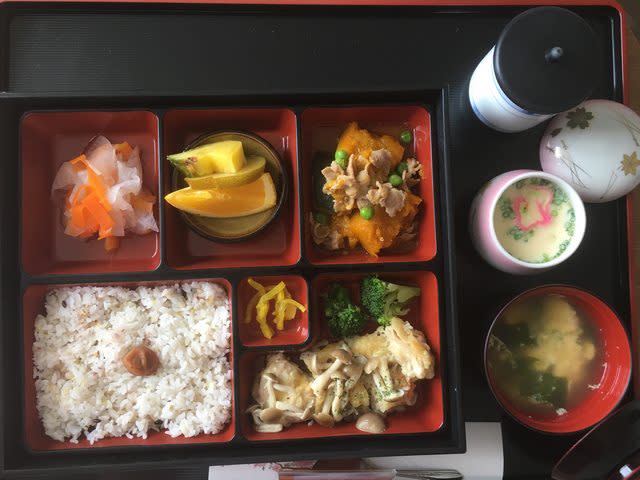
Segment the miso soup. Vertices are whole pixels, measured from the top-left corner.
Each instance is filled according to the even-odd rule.
[[[604,370],[598,336],[591,322],[564,297],[559,295],[546,295],[523,300],[509,307],[496,322],[488,341],[487,368],[494,387],[507,397],[512,404],[525,413],[536,418],[549,418],[564,414],[583,400],[590,390],[598,389]]]

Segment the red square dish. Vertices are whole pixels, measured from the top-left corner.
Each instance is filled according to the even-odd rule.
[[[436,254],[435,218],[430,116],[426,109],[419,106],[361,106],[357,107],[326,107],[310,108],[304,111],[301,118],[303,212],[305,256],[314,265],[340,264],[358,264],[426,261],[431,260]],[[361,127],[380,134],[398,135],[403,130],[410,130],[413,135],[413,148],[414,156],[422,166],[423,177],[418,186],[418,193],[423,201],[418,217],[418,233],[416,246],[408,251],[382,252],[377,258],[369,255],[359,247],[349,251],[332,252],[316,245],[313,240],[309,223],[309,215],[313,208],[313,158],[319,152],[334,152],[337,144],[337,139],[348,123],[354,121]]]
[[[442,379],[440,371],[440,342],[438,290],[437,279],[433,273],[424,271],[379,273],[381,279],[401,284],[421,287],[421,296],[411,303],[409,313],[403,318],[424,333],[435,359],[435,375],[433,379],[420,381],[418,388],[418,399],[416,404],[402,412],[390,413],[386,419],[387,429],[381,435],[396,435],[434,432],[440,429],[444,420],[443,393]],[[244,437],[253,442],[274,441],[288,439],[323,438],[341,436],[359,436],[368,434],[357,429],[354,423],[342,422],[331,428],[323,427],[317,424],[309,425],[305,423],[295,424],[277,433],[262,433],[254,431],[250,414],[243,414],[240,421],[241,431]],[[353,302],[359,304],[359,282],[367,273],[328,273],[317,276],[312,282],[313,297],[311,303],[311,315],[314,331],[313,343],[327,338],[328,333],[323,314],[324,309],[322,295],[332,283],[339,283],[349,288]],[[240,407],[243,412],[252,404],[251,391],[255,376],[264,365],[264,352],[249,352],[241,355],[239,369],[242,379],[238,386]],[[365,333],[375,330],[377,325],[371,324]],[[293,351],[286,354],[296,356]]]
[[[216,242],[203,238],[187,226],[176,209],[164,202],[167,260],[170,266],[177,269],[192,269],[287,265],[295,265],[299,260],[301,255],[298,194],[297,137],[296,117],[293,111],[286,109],[254,108],[239,109],[177,110],[169,111],[164,117],[164,155],[182,151],[188,144],[201,135],[218,131],[243,130],[256,134],[270,143],[279,155],[288,171],[290,179],[289,195],[277,217],[267,228],[249,239],[232,243]],[[163,159],[164,191],[169,193],[172,168],[167,160]]]
[[[127,234],[115,252],[106,253],[102,241],[95,239],[85,241],[66,235],[61,219],[61,205],[50,196],[53,180],[61,164],[78,156],[95,135],[104,135],[113,143],[126,142],[140,147],[145,187],[157,198],[159,190],[158,171],[158,118],[154,113],[147,111],[73,111],[69,112],[32,112],[25,115],[21,122],[21,183],[22,187],[21,222],[21,255],[23,268],[32,275],[53,274],[74,274],[146,271],[155,270],[160,264],[159,233],[154,232],[144,235]],[[158,203],[156,199],[154,215],[159,225]]]
[[[249,285],[248,278],[242,279],[237,288],[237,304],[239,321],[238,325],[239,337],[244,347],[279,347],[304,346],[310,338],[309,317],[309,299],[307,282],[302,276],[294,275],[284,275],[282,276],[255,276],[251,278],[266,287],[275,285],[282,281],[284,281],[293,299],[307,307],[306,312],[297,311],[296,316],[293,320],[286,321],[282,331],[276,330],[273,322],[272,303],[267,321],[274,331],[274,335],[270,340],[263,336],[255,319],[255,309],[253,309],[250,323],[246,323],[245,314],[249,302],[256,293],[255,289]]]
[[[234,405],[235,401],[233,372],[234,358],[232,330],[229,340],[230,348],[228,358],[231,369],[231,420],[218,434],[202,434],[192,437],[179,436],[174,438],[161,431],[157,432],[150,431],[147,438],[108,437],[97,441],[92,445],[84,436],[76,443],[57,441],[46,435],[36,406],[36,389],[33,374],[33,349],[35,317],[44,312],[45,299],[48,292],[56,288],[75,286],[95,286],[102,287],[113,286],[134,288],[140,286],[172,285],[178,283],[187,283],[194,280],[183,280],[177,281],[163,280],[161,281],[135,282],[117,282],[86,284],[51,284],[31,285],[25,291],[22,299],[24,384],[24,423],[26,444],[31,449],[37,451],[88,449],[111,447],[132,446],[187,445],[191,444],[222,443],[231,441],[235,435],[235,418]],[[231,284],[225,279],[215,278],[211,279],[197,279],[217,284],[227,291],[232,325]]]

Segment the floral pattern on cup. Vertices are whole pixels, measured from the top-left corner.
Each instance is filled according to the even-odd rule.
[[[598,203],[615,200],[627,194],[640,183],[638,168],[640,164],[640,116],[624,105],[608,100],[587,100],[571,111],[557,115],[550,123],[540,145],[540,158],[542,169],[565,180],[576,190],[584,201]]]

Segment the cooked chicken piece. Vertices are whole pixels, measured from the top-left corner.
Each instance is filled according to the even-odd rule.
[[[317,222],[315,220],[312,213],[309,214],[309,219],[311,226],[312,236],[316,244],[323,244],[325,240],[330,234],[330,229],[328,225],[324,225]]]
[[[408,228],[400,233],[396,238],[395,242],[400,243],[406,243],[414,240],[417,234],[417,222],[413,221]]]
[[[337,250],[345,247],[354,248],[358,245],[358,240],[354,235],[350,228],[350,216],[346,215],[332,215],[328,225],[321,225],[316,222],[311,213],[309,219],[313,238],[315,243],[324,247],[330,250]]]
[[[330,167],[326,167],[322,172],[326,180],[322,190],[333,197],[334,205],[334,211],[338,213],[343,212],[349,212],[354,209],[358,198],[362,198],[366,196],[371,181],[369,171],[370,165],[367,159],[363,157],[357,157],[353,154],[349,158],[346,170],[343,170],[334,160]]]
[[[387,214],[391,217],[393,217],[404,207],[406,196],[405,192],[399,189],[393,188],[390,183],[386,183],[376,182],[376,187],[369,190],[367,194],[367,199],[374,205],[379,205],[384,208]]]
[[[407,166],[407,170],[404,171],[402,175],[404,185],[408,188],[412,187],[419,183],[423,175],[422,165],[414,158],[410,158],[406,160]]]
[[[391,166],[392,157],[390,152],[386,149],[379,149],[371,152],[369,159],[375,170],[373,174],[378,181],[382,180],[383,181],[388,178]]]
[[[346,341],[354,355],[362,355],[368,359],[364,369],[365,376],[363,382],[368,391],[372,410],[381,413],[415,403],[416,398],[414,388],[416,380],[433,377],[434,373],[433,357],[422,333],[413,329],[409,323],[397,318],[393,318],[390,325],[385,327],[381,326],[372,334],[351,338]]]
[[[384,329],[389,342],[389,349],[395,362],[401,366],[403,374],[409,378],[420,379],[431,379],[434,375],[434,360],[429,347],[422,332],[414,329],[409,323],[398,318],[393,317],[389,326]]]
[[[248,411],[252,414],[257,431],[273,432],[279,431],[293,423],[306,421],[311,418],[314,401],[314,395],[310,385],[311,380],[298,366],[291,362],[281,353],[268,355],[265,367],[256,379],[252,391],[253,399],[257,402]]]
[[[335,181],[339,175],[344,175],[345,172],[336,161],[332,161],[330,166],[324,168],[321,172],[324,177],[325,177],[326,183],[330,183]]]

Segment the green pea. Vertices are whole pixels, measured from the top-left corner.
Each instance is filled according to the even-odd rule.
[[[411,132],[407,130],[400,133],[400,139],[403,143],[408,144],[413,140],[413,136]]]
[[[313,214],[314,220],[318,223],[322,225],[327,225],[328,223],[328,215],[323,212],[314,212]]]
[[[396,168],[398,175],[402,176],[402,174],[403,172],[408,170],[408,167],[407,162],[403,161],[401,162],[400,162]]]
[[[374,212],[372,207],[364,207],[360,209],[360,216],[365,219],[367,220],[371,220],[374,216]]]
[[[338,160],[342,159],[343,160],[347,160],[349,156],[348,152],[347,152],[344,150],[340,149],[335,152],[335,159]]]
[[[389,181],[393,187],[398,187],[402,185],[403,183],[402,177],[394,173],[389,176]]]
[[[347,159],[342,158],[338,158],[336,157],[335,161],[342,169],[346,169],[348,164]]]

